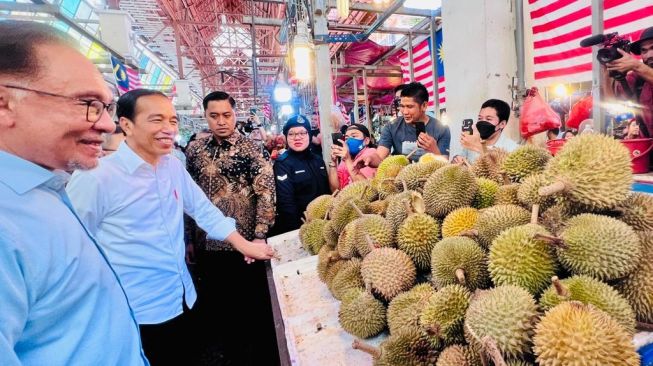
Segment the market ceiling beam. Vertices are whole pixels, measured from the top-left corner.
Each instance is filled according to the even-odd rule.
[[[329,31],[356,32],[363,32],[367,31],[371,27],[355,24],[344,24],[333,22],[329,22]],[[380,33],[403,34],[413,34],[428,35],[430,31],[426,30],[416,30],[403,28],[393,27],[380,27],[375,30],[375,32]]]
[[[382,4],[364,3],[351,3],[349,7],[350,11],[352,10],[357,11],[361,11],[373,13],[382,13],[386,11],[387,7]],[[402,6],[396,10],[394,14],[426,17],[430,17],[433,13],[431,11],[427,10],[408,8]],[[258,2],[274,4],[287,4],[289,0],[253,0]],[[328,0],[328,8],[336,8],[337,4],[336,0]]]

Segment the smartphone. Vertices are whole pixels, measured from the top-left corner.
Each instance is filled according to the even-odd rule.
[[[416,134],[416,138],[419,138],[420,133],[426,133],[425,128],[425,123],[420,121],[416,121],[418,122],[415,122]]]
[[[472,119],[464,119],[462,125],[462,131],[464,132],[468,132],[469,136],[473,134],[473,127],[472,129],[473,123],[474,123]]]
[[[330,134],[332,135],[332,141],[334,145],[344,146],[343,145],[343,134],[339,132],[338,132]]]

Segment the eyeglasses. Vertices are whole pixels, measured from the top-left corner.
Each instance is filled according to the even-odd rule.
[[[288,137],[292,139],[297,138],[303,138],[307,136],[308,134],[308,132],[303,131],[305,132],[292,133],[288,133]]]
[[[99,121],[105,109],[111,118],[115,117],[116,107],[116,103],[111,103],[107,104],[97,99],[83,99],[57,94],[47,92],[23,87],[12,85],[0,84],[0,86],[13,89],[28,91],[47,96],[62,98],[72,100],[76,102],[80,105],[86,105],[87,109],[86,114],[86,119],[88,122],[95,123]]]

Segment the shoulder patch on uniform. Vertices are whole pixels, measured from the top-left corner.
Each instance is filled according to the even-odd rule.
[[[282,176],[277,176],[277,179],[280,181],[285,181],[288,177],[288,175],[286,174]]]

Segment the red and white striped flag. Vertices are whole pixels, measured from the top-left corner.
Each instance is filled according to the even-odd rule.
[[[434,89],[432,57],[430,38],[428,38],[413,48],[413,53],[414,81],[422,83],[427,89],[429,93],[429,107],[434,108]],[[436,35],[436,46],[438,50],[437,58],[438,62],[438,72],[439,76],[438,81],[439,88],[438,88],[440,108],[444,108],[446,99],[445,96],[445,85],[444,68],[442,56],[442,31],[438,31]],[[410,74],[409,53],[407,51],[400,56],[401,67],[403,79],[403,83],[407,83],[411,82]]]
[[[533,32],[534,50],[534,73],[535,79],[541,86],[559,82],[565,83],[587,81],[592,80],[592,56],[590,47],[584,48],[579,45],[581,40],[592,35],[592,21],[591,0],[528,0]],[[616,32],[634,41],[638,40],[641,33],[644,29],[653,25],[653,0],[604,0],[604,33]]]

